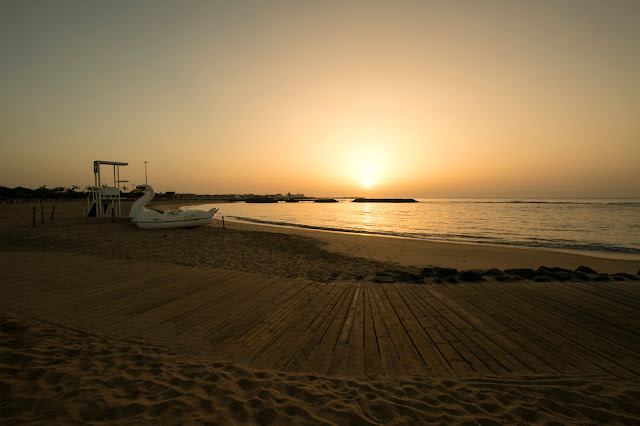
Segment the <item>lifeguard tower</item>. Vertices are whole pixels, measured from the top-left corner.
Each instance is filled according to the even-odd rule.
[[[121,217],[121,184],[129,181],[121,180],[119,170],[120,166],[127,166],[129,163],[106,161],[94,161],[94,184],[88,197],[85,212],[85,217],[108,217],[112,216]],[[102,185],[100,165],[113,166],[113,186]]]

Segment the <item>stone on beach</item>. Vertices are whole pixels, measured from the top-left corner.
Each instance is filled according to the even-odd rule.
[[[427,268],[423,268],[423,272],[422,275],[426,277],[438,277],[442,278],[443,277],[455,275],[458,273],[457,269],[453,268],[430,267],[425,267]]]
[[[587,274],[592,274],[596,275],[598,274],[596,271],[589,267],[582,265],[575,269],[576,272],[579,272]]]
[[[481,281],[482,279],[481,270],[480,272],[471,270],[467,270],[469,271],[463,271],[459,274],[459,278],[461,281],[465,281],[472,282]]]
[[[511,275],[512,275],[525,278],[531,278],[535,277],[536,273],[533,269],[527,268],[513,268],[511,269],[506,269],[505,268],[504,273]]]
[[[378,273],[374,279],[374,281],[383,283],[404,282],[412,282],[417,283],[424,282],[423,276],[413,274],[409,272],[396,270],[385,270],[385,271]]]
[[[504,276],[504,274],[500,269],[494,268],[492,268],[482,272],[482,275],[489,276],[493,276],[497,277],[500,276]]]
[[[611,275],[615,278],[613,279],[621,278],[625,278],[631,280],[638,280],[640,279],[636,276],[631,274],[619,272]]]

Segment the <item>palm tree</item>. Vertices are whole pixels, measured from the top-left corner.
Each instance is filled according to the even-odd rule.
[[[77,192],[76,191],[81,187],[78,185],[72,185],[72,186],[66,189],[64,193],[67,198],[76,198],[77,194]]]
[[[46,186],[47,185],[43,185],[39,187],[38,187],[35,192],[37,196],[41,198],[45,198],[49,195],[50,191]]]

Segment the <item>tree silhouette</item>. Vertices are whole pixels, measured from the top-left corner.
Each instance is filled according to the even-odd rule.
[[[41,198],[45,198],[50,194],[50,190],[48,189],[46,185],[42,185],[35,190],[35,195]]]

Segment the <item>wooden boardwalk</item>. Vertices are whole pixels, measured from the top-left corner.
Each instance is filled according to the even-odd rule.
[[[640,374],[640,284],[633,282],[502,283],[494,281],[470,284],[382,284],[365,281],[323,283],[230,271],[56,253],[0,253],[0,308],[2,313],[12,311],[120,335],[197,348],[214,359],[229,360],[256,368],[343,375],[421,375],[437,377],[460,377],[514,374],[606,374],[620,377]]]

